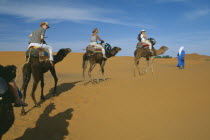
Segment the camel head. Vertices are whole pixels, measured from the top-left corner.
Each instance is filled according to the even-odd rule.
[[[54,54],[54,62],[53,63],[55,64],[63,60],[66,55],[71,52],[71,49],[69,48],[62,48],[62,50],[61,48],[55,56]]]
[[[69,48],[63,48],[59,50],[57,54],[57,56],[61,56],[65,57],[67,54],[71,52],[71,49]]]
[[[164,46],[163,46],[160,47],[161,50],[166,50],[164,51],[168,50],[168,47]]]
[[[169,47],[163,46],[161,47],[159,48],[161,49],[156,50],[156,56],[159,55],[163,54],[163,52],[164,54],[166,50],[167,52],[168,48]]]
[[[117,46],[114,47],[109,51],[110,57],[113,56],[115,56],[118,52],[122,50],[120,47],[115,47]]]

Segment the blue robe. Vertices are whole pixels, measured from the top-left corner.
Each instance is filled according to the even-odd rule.
[[[177,59],[178,57],[178,63],[177,67],[184,66],[185,62],[184,63],[185,51],[183,49],[180,56],[178,52]]]

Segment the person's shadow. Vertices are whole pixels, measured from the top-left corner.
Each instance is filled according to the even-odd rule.
[[[51,117],[49,116],[52,111],[53,110],[55,109],[55,105],[52,103],[45,108],[43,114],[41,114],[38,120],[37,120],[35,128],[28,128],[21,137],[14,139],[17,140],[63,140],[65,136],[66,136],[69,134],[68,130],[69,122],[66,121],[69,120],[72,118],[73,114],[72,115],[73,110],[72,108],[68,109],[65,111]]]

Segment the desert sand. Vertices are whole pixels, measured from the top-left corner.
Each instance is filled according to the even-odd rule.
[[[26,102],[30,105],[26,109],[28,112],[26,116],[20,116],[20,112],[21,108],[15,108],[16,121],[10,130],[3,136],[3,140],[210,140],[210,80],[210,57],[193,54],[186,55],[186,68],[180,71],[176,66],[176,58],[162,59],[155,59],[154,64],[154,72],[152,75],[151,71],[136,78],[133,77],[133,57],[114,57],[108,60],[105,69],[105,73],[106,81],[94,85],[90,83],[84,86],[82,82],[82,53],[70,53],[64,60],[56,65],[57,74],[59,79],[58,84],[58,92],[59,96],[53,98],[51,95],[53,87],[53,79],[49,71],[45,75],[45,85],[44,92],[47,98],[44,102],[41,102],[41,108],[33,108],[34,105],[30,96],[32,81],[31,79],[28,89]],[[6,65],[13,64],[20,68],[25,59],[24,52],[0,52],[0,65]],[[22,82],[22,76],[21,71],[18,71],[17,83],[20,88]],[[145,68],[146,64],[145,59],[140,59],[141,71]],[[97,77],[99,66],[97,66],[92,73],[95,78]],[[36,99],[39,100],[40,94],[40,85],[36,91]]]

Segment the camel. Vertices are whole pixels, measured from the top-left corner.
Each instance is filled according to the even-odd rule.
[[[43,94],[44,84],[44,73],[45,73],[50,70],[51,73],[54,79],[54,89],[53,93],[54,97],[56,94],[56,90],[58,79],[56,74],[55,67],[51,65],[49,61],[40,62],[39,59],[39,58],[31,56],[30,56],[30,60],[26,63],[24,64],[22,72],[23,74],[23,84],[21,89],[23,90],[23,101],[25,102],[26,97],[26,93],[27,87],[31,77],[31,73],[33,76],[33,85],[31,93],[32,100],[34,101],[35,107],[41,107],[40,104],[37,103],[35,97],[35,91],[40,80],[41,82],[41,94],[40,98],[41,100],[45,100],[45,98]],[[54,63],[54,65],[63,60],[66,55],[71,52],[71,49],[69,48],[62,48],[64,49],[60,49],[57,54],[53,56],[54,58],[53,65]],[[21,114],[22,115],[26,115],[26,113],[24,107],[22,107]],[[29,48],[26,52],[26,54],[29,53]],[[27,60],[29,57],[26,57]]]
[[[0,126],[0,140],[1,140],[2,136],[10,129],[13,124],[15,119],[13,107],[12,102],[13,104],[14,99],[13,95],[10,91],[8,85],[8,83],[16,77],[16,66],[12,65],[11,65],[4,67],[0,65]]]
[[[135,68],[137,68],[139,75],[141,74],[138,66],[139,64],[140,59],[141,57],[145,57],[147,61],[148,65],[144,72],[145,74],[150,67],[152,70],[152,74],[153,72],[153,63],[155,56],[157,56],[165,53],[166,49],[167,50],[169,49],[165,46],[160,47],[158,50],[157,50],[153,48],[153,54],[150,53],[147,47],[146,49],[142,47],[140,48],[141,47],[137,47],[134,53],[135,58],[134,59],[134,77],[136,76],[135,72]]]
[[[87,51],[83,56],[83,79],[84,85],[86,84],[85,81],[85,73],[87,66],[89,60],[90,66],[88,73],[89,77],[91,82],[94,83],[94,81],[91,76],[91,72],[97,63],[100,65],[100,70],[98,76],[97,83],[99,83],[100,74],[102,73],[102,80],[105,81],[104,74],[104,67],[106,62],[108,58],[110,58],[114,56],[120,51],[121,51],[121,48],[117,47],[113,47],[112,49],[106,51],[106,55],[107,59],[103,58],[103,57],[102,53],[93,53],[92,51],[88,50]]]

